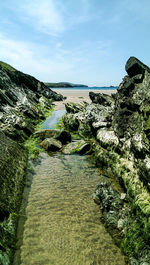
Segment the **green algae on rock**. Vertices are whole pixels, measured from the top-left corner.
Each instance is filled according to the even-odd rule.
[[[110,96],[103,94],[90,92],[90,96],[92,103],[81,109],[77,105],[78,112],[74,113],[67,113],[63,118],[64,125],[70,132],[74,131],[84,138],[91,138],[91,134],[95,139],[95,143],[93,146],[96,165],[102,168],[106,175],[110,178],[116,178],[121,184],[125,190],[127,207],[122,207],[119,211],[118,215],[113,216],[116,225],[115,229],[118,229],[122,235],[122,249],[130,258],[131,264],[139,264],[150,263],[150,248],[149,244],[150,240],[150,177],[149,171],[150,167],[150,91],[150,68],[134,57],[130,57],[126,64],[126,69],[129,76],[125,76],[122,82],[119,86],[115,95]],[[110,209],[105,209],[105,220],[107,221],[112,218],[108,218]],[[105,199],[101,200],[101,207],[104,207]],[[89,133],[81,128],[86,127]],[[110,220],[109,224],[111,228],[111,221]]]

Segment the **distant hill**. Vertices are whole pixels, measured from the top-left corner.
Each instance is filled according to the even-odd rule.
[[[67,82],[63,82],[53,83],[45,82],[44,84],[48,86],[48,87],[55,88],[62,87],[60,88],[65,88],[80,87],[89,87],[87,85],[79,84],[75,84]]]

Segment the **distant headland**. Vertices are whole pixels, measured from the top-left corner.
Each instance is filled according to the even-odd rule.
[[[44,84],[48,86],[48,87],[55,88],[59,88],[57,87],[62,88],[66,88],[81,87],[89,87],[87,85],[79,84],[75,84],[68,82],[63,82],[53,83],[45,82]]]

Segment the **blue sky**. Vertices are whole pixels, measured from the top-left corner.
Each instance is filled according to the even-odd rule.
[[[21,71],[32,75],[42,81],[56,82],[63,81],[81,83],[89,85],[118,85],[126,73],[124,69],[127,59],[131,56],[136,56],[150,67],[150,0],[51,0],[6,0],[0,2],[0,60],[7,62]]]

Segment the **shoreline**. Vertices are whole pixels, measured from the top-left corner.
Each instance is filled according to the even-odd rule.
[[[89,90],[91,89],[84,90],[80,89],[82,90],[76,89],[78,90],[68,89],[53,89],[53,91],[61,94],[65,97],[68,97],[63,101],[54,101],[55,106],[55,110],[60,110],[65,109],[65,104],[69,102],[78,103],[85,101],[85,102],[90,103],[91,103],[91,99],[89,97],[89,92],[99,93],[103,93],[109,95],[114,94],[118,91],[113,89],[112,90],[108,89],[104,90],[93,90],[95,89]]]

